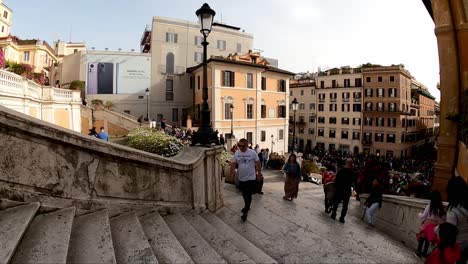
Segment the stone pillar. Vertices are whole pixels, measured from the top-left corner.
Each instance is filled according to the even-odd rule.
[[[236,138],[230,138],[226,139],[227,146],[227,150],[230,151],[233,146],[238,142]]]
[[[457,130],[457,126],[456,122],[446,119],[447,114],[452,113],[458,113],[459,99],[459,73],[457,44],[456,37],[452,20],[452,11],[450,5],[449,0],[432,0],[432,4],[435,26],[435,33],[437,37],[439,55],[441,99],[440,108],[441,115],[440,122],[440,134],[438,138],[438,159],[435,165],[435,169],[434,188],[439,190],[445,198],[446,196],[446,186],[448,181],[452,175],[455,163]]]

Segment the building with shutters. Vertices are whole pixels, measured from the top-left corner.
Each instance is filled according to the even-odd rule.
[[[211,112],[211,122],[214,129],[229,139],[232,123],[233,127],[233,133],[237,139],[245,138],[253,145],[257,144],[262,148],[268,148],[280,154],[287,153],[288,140],[287,136],[289,111],[287,105],[289,98],[289,80],[295,73],[270,66],[268,62],[257,53],[251,51],[245,55],[213,56],[208,60],[208,101]],[[201,64],[187,69],[190,80],[190,87],[193,91],[193,102],[195,109],[193,118],[195,122],[199,119],[202,101],[203,68]],[[231,115],[231,106],[234,107]]]
[[[177,125],[182,124],[189,112],[193,102],[189,89],[189,81],[185,74],[186,69],[202,63],[203,57],[203,49],[201,44],[203,40],[199,24],[194,22],[162,17],[153,17],[152,25],[145,27],[141,41],[141,52],[150,53],[152,65],[151,76],[151,117],[158,120],[165,118],[168,123]],[[209,43],[207,52],[208,58],[212,56],[227,56],[231,54],[244,54],[253,49],[253,35],[245,32],[238,27],[221,23],[215,22],[208,38]]]

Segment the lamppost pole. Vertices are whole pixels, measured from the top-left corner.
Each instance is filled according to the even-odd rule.
[[[203,145],[220,144],[217,136],[217,132],[214,132],[211,124],[210,111],[208,103],[207,70],[207,47],[209,43],[207,42],[207,38],[211,30],[213,19],[215,15],[215,11],[210,8],[208,4],[205,3],[201,8],[196,11],[196,15],[198,16],[201,29],[200,30],[204,38],[202,43],[203,49],[203,73],[202,94],[203,104],[202,102],[201,117],[201,125],[197,132],[193,134],[193,138],[192,145]]]
[[[233,111],[234,107],[232,103],[230,106],[231,120],[231,125],[230,138],[235,138],[234,134],[233,133]]]
[[[150,121],[149,108],[149,99],[150,91],[148,87],[145,91],[146,92],[147,102],[147,109],[146,118],[149,122]]]
[[[271,152],[269,153],[273,153],[274,139],[273,135],[271,135]]]
[[[294,112],[293,119],[293,138],[291,154],[295,152],[294,151],[296,146],[295,132],[296,122],[296,114],[298,103],[297,99],[295,97],[293,101],[292,100],[293,114]]]

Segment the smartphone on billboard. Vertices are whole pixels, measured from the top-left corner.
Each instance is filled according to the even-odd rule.
[[[97,94],[98,90],[97,89],[98,85],[97,80],[98,80],[97,77],[98,67],[97,63],[89,63],[88,66],[87,86],[87,94]]]
[[[98,63],[98,75],[97,73],[98,94],[113,94],[113,63]]]

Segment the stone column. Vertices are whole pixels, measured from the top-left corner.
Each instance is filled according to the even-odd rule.
[[[446,196],[446,186],[448,181],[452,175],[455,161],[457,130],[457,124],[453,121],[446,119],[447,114],[452,113],[458,113],[459,81],[457,41],[452,20],[452,11],[450,5],[449,0],[432,0],[432,4],[435,26],[435,33],[437,37],[439,55],[441,99],[440,108],[441,113],[440,124],[440,134],[438,138],[438,159],[435,165],[435,169],[434,188],[439,190],[445,198]]]

